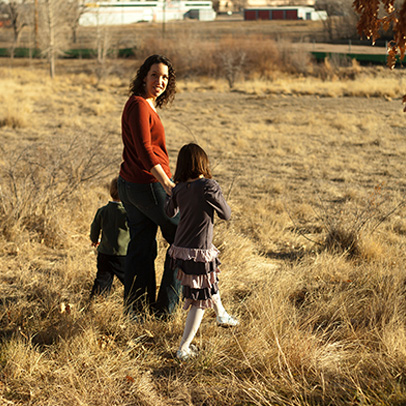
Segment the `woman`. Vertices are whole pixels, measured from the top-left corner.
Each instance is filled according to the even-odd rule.
[[[166,57],[159,55],[151,55],[141,66],[130,86],[130,96],[123,110],[122,117],[123,161],[121,165],[118,183],[120,199],[123,203],[127,213],[131,239],[128,246],[125,271],[124,293],[125,307],[130,316],[136,318],[138,313],[146,306],[152,306],[159,317],[172,313],[179,301],[180,284],[170,266],[170,261],[167,253],[157,302],[155,302],[156,283],[154,262],[157,252],[156,233],[159,226],[164,237],[169,244],[173,243],[179,218],[170,218],[165,214],[164,206],[166,195],[170,195],[174,186],[171,176],[163,126],[155,109],[171,102],[175,95],[175,73],[171,63]]]

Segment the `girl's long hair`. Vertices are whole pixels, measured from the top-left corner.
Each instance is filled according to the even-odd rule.
[[[156,100],[156,106],[161,107],[164,105],[170,104],[174,99],[176,91],[176,76],[175,71],[170,60],[166,57],[162,55],[151,55],[146,59],[137,72],[135,78],[131,81],[129,91],[130,95],[144,96],[144,81],[152,65],[162,63],[168,67],[168,82],[167,86],[165,90]]]
[[[175,183],[185,182],[189,179],[193,179],[197,178],[201,175],[208,179],[212,178],[208,157],[204,150],[198,145],[194,143],[190,143],[183,146],[180,150],[178,154],[177,162],[175,171],[174,178]]]

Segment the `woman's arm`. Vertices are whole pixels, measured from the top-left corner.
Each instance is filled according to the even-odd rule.
[[[159,118],[155,121],[155,125],[154,142],[152,139],[151,128],[151,108],[146,101],[141,98],[136,98],[129,101],[125,119],[122,120],[126,125],[127,130],[130,134],[131,143],[130,147],[132,154],[136,156],[144,170],[149,172],[161,183],[168,195],[174,185],[166,174],[161,165],[161,158],[155,154],[153,144],[158,145],[158,149],[164,145],[164,130]]]
[[[151,168],[150,172],[158,181],[163,187],[166,193],[166,194],[170,196],[172,194],[172,190],[175,185],[175,183],[171,181],[165,172],[160,164],[158,164]]]

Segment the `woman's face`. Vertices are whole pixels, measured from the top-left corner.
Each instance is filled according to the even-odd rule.
[[[146,76],[144,80],[145,86],[145,97],[155,100],[158,97],[165,91],[168,83],[169,77],[169,73],[168,66],[163,63],[158,63],[152,65]]]

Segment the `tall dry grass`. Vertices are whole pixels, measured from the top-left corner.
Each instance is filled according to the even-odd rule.
[[[96,269],[95,254],[88,240],[89,226],[96,209],[108,200],[107,181],[117,172],[121,157],[120,114],[126,98],[126,81],[121,77],[109,77],[101,84],[96,76],[68,73],[49,82],[46,70],[0,69],[1,103],[12,93],[17,105],[23,101],[28,108],[19,114],[27,125],[12,125],[4,121],[0,129],[3,142],[0,160],[0,300],[0,403],[14,405],[333,405],[397,405],[405,403],[405,292],[404,257],[406,208],[402,205],[405,189],[404,148],[405,125],[396,91],[401,77],[376,69],[360,69],[358,82],[348,78],[333,81],[281,73],[276,77],[237,82],[231,93],[226,79],[182,80],[173,107],[160,113],[165,126],[172,166],[181,145],[194,139],[207,150],[216,177],[233,209],[231,222],[216,222],[214,243],[221,250],[221,294],[227,310],[241,319],[241,326],[233,330],[217,329],[213,312],[207,312],[195,341],[201,355],[186,364],[177,362],[175,355],[186,317],[180,308],[169,322],[162,322],[148,315],[143,323],[131,323],[122,313],[122,286],[116,283],[111,296],[87,303]],[[360,218],[368,220],[358,236],[358,251],[351,256],[345,249],[320,249],[333,225],[354,226]],[[161,272],[166,244],[160,235],[157,268]],[[380,184],[378,198],[372,199]],[[375,220],[381,223],[374,231]]]

